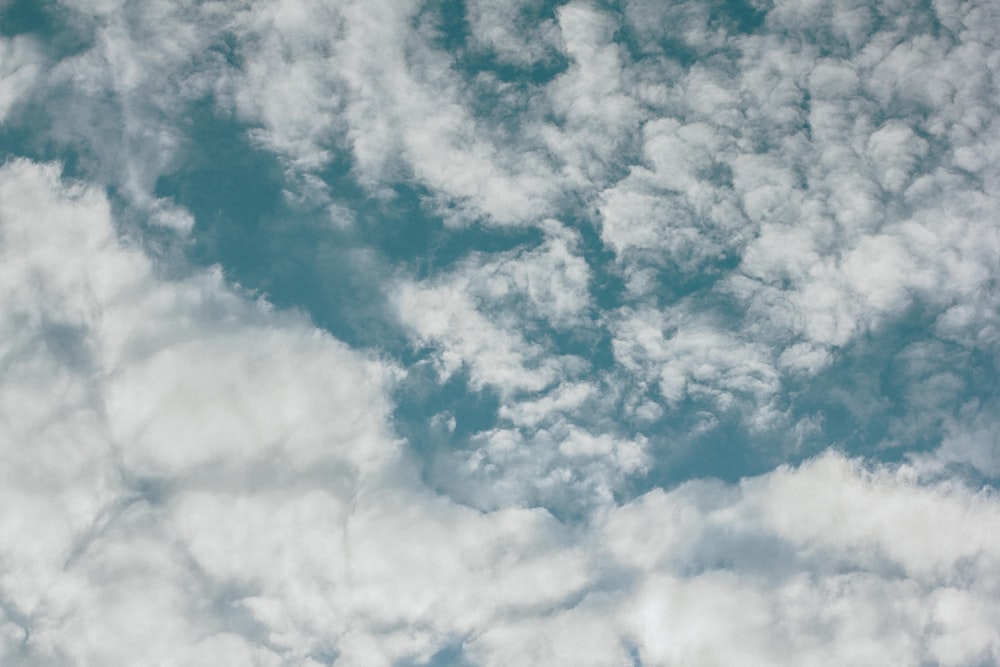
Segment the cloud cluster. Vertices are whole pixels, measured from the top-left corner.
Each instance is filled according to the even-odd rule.
[[[1000,518],[996,494],[951,481],[925,482],[911,466],[872,468],[836,453],[732,485],[695,480],[670,491],[655,490],[623,504],[612,501],[577,525],[560,524],[546,510],[508,508],[482,513],[437,495],[418,481],[412,461],[387,429],[387,391],[397,371],[226,287],[212,271],[166,281],[144,254],[116,237],[106,200],[92,188],[60,181],[56,167],[15,160],[0,171],[0,222],[3,234],[3,504],[2,654],[6,664],[359,664],[423,663],[449,651],[475,664],[713,664],[760,661],[772,664],[979,664],[999,659],[1000,544],[990,529]],[[636,454],[620,443],[576,432],[559,446],[566,457],[592,456],[611,450],[626,469]],[[567,389],[544,412],[585,398]]]
[[[50,29],[0,35],[0,512],[0,663],[15,665],[446,665],[976,665],[1000,663],[1000,505],[996,370],[1000,367],[1000,167],[1000,11],[990,2],[672,2],[425,2],[286,0],[200,2],[67,0],[44,7]],[[344,242],[365,256],[369,294],[388,294],[378,333],[355,349],[315,325],[308,313],[275,308],[263,295],[281,272],[261,265],[256,285],[235,286],[229,267],[191,263],[227,215],[236,229],[271,225],[276,244],[304,230],[330,248]],[[220,199],[163,195],[210,155],[217,129],[274,167],[275,210],[252,220]],[[710,440],[735,460],[760,459],[754,472],[708,469],[729,481],[676,477]],[[445,397],[408,414],[406,392],[426,380]],[[415,232],[402,258],[385,241],[395,223]],[[351,302],[333,315],[347,321],[368,307]],[[405,258],[435,253],[416,270]],[[489,415],[463,414],[477,400]]]
[[[225,287],[218,271],[195,274],[179,282],[162,282],[150,260],[138,249],[123,247],[114,230],[107,199],[92,188],[60,183],[57,167],[14,161],[2,170],[4,375],[5,541],[5,603],[43,655],[80,661],[102,660],[103,651],[142,651],[139,635],[153,631],[161,612],[175,625],[162,635],[160,651],[174,652],[181,636],[187,643],[198,626],[197,617],[187,618],[179,593],[170,577],[190,577],[188,570],[172,574],[178,554],[162,541],[160,504],[182,488],[229,486],[232,493],[286,476],[349,489],[359,475],[394,457],[399,445],[386,433],[384,388],[395,371],[383,362],[363,358],[300,321],[281,316]],[[62,647],[62,637],[77,625],[77,636],[86,638],[93,622],[92,646]],[[149,613],[135,615],[136,594],[150,583]],[[111,620],[122,618],[125,643],[108,645]],[[136,575],[119,580],[116,563]],[[111,662],[132,661],[127,653],[111,655]],[[276,460],[282,473],[272,478]],[[110,616],[98,613],[106,603]]]
[[[587,356],[568,351],[577,338],[590,345],[596,328],[592,320],[591,271],[581,252],[580,235],[555,221],[547,221],[545,238],[536,247],[500,254],[467,256],[449,274],[422,281],[406,281],[395,290],[396,312],[418,346],[426,349],[442,383],[461,372],[467,375],[472,390],[496,393],[498,425],[476,432],[462,448],[445,453],[436,463],[438,483],[456,497],[477,506],[490,508],[523,502],[561,509],[607,499],[630,476],[648,469],[649,457],[646,437],[629,437],[615,422],[616,400],[612,377],[596,372]],[[439,417],[455,418],[444,412]]]

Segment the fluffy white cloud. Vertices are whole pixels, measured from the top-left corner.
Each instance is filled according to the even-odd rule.
[[[2,600],[13,615],[7,648],[29,664],[49,660],[208,664],[217,659],[261,664],[306,664],[336,654],[344,664],[384,664],[430,656],[444,643],[504,616],[560,604],[587,581],[582,554],[566,547],[564,531],[545,510],[505,510],[485,515],[434,496],[420,486],[387,425],[385,391],[395,371],[382,362],[362,357],[300,319],[278,313],[227,288],[215,270],[171,282],[160,280],[147,257],[116,239],[106,199],[91,188],[59,182],[58,168],[16,160],[0,172],[4,299],[3,401],[5,477]]]
[[[397,665],[428,662],[442,650],[473,664],[814,665],[973,665],[1000,662],[999,504],[992,487],[974,488],[968,480],[1000,477],[995,388],[985,377],[997,364],[1000,245],[997,8],[989,3],[749,2],[743,15],[725,3],[629,1],[620,11],[587,3],[465,2],[461,35],[444,35],[442,7],[418,2],[129,2],[76,0],[49,14],[80,40],[66,55],[38,37],[0,37],[0,120],[6,133],[31,132],[37,151],[72,149],[90,185],[61,180],[58,167],[11,158],[0,170],[0,559],[0,661],[14,665],[109,664]],[[179,169],[194,148],[188,112],[195,109],[244,124],[248,140],[280,163],[289,211],[323,208],[345,230],[356,218],[324,171],[335,162],[376,206],[403,185],[451,232],[480,225],[534,226],[542,240],[503,252],[472,252],[419,280],[392,270],[381,276],[402,330],[440,375],[497,398],[493,419],[423,462],[394,432],[391,392],[405,370],[375,349],[364,353],[228,284],[224,269],[196,270],[145,253],[164,228],[196,235],[193,214],[155,191],[158,179]],[[832,452],[730,484],[702,479],[658,489],[676,444],[663,435],[677,423],[695,423],[681,439],[730,421],[734,449],[823,435],[822,394],[848,394],[851,382],[899,389],[866,452],[892,446],[906,463],[882,466]],[[125,202],[124,216],[114,221],[105,185]],[[443,405],[432,426],[456,419]]]
[[[633,277],[648,266],[678,270],[685,273],[705,270],[705,266],[740,247],[744,241],[744,215],[725,178],[724,156],[733,154],[730,140],[710,125],[698,122],[683,125],[673,119],[658,119],[643,126],[643,155],[652,168],[633,166],[628,176],[601,193],[599,209],[602,241],[617,254],[626,274]],[[641,282],[632,279],[632,288],[642,294]]]
[[[239,38],[239,53],[247,62],[233,81],[233,95],[242,118],[261,126],[252,136],[290,162],[292,170],[314,170],[327,164],[336,151],[350,151],[355,177],[377,195],[385,195],[393,182],[411,178],[430,189],[432,203],[459,225],[479,218],[506,225],[538,220],[550,207],[547,201],[554,196],[547,157],[539,153],[512,153],[490,139],[491,126],[482,124],[467,108],[474,94],[452,68],[453,58],[432,45],[437,29],[434,11],[422,13],[419,3],[316,3],[308,9],[299,3],[279,2],[254,5],[232,21]]]
[[[400,319],[418,347],[427,347],[442,382],[464,368],[472,390],[494,390],[500,399],[496,416],[504,426],[480,431],[458,450],[441,455],[434,463],[437,483],[455,496],[478,507],[494,508],[522,502],[563,509],[605,502],[631,476],[645,471],[649,466],[648,438],[621,436],[614,420],[617,398],[608,377],[584,382],[573,379],[591,371],[591,363],[577,354],[560,354],[559,336],[586,332],[595,326],[591,320],[590,269],[580,253],[580,236],[554,221],[545,222],[546,238],[536,247],[487,256],[474,255],[459,263],[450,274],[421,282],[405,281],[396,291],[395,302]]]
[[[590,268],[579,252],[579,239],[576,233],[554,221],[546,221],[546,238],[536,249],[512,251],[505,256],[472,256],[462,262],[451,274],[421,282],[404,282],[398,287],[395,302],[400,319],[412,332],[418,344],[436,346],[435,363],[443,377],[449,376],[464,366],[468,368],[473,386],[478,389],[490,386],[506,397],[518,392],[537,392],[587,365],[583,358],[553,356],[542,326],[526,321],[529,317],[558,330],[586,323],[590,297],[589,290]]]
[[[625,88],[623,67],[625,59],[622,47],[613,40],[617,22],[615,18],[597,10],[588,3],[571,2],[559,8],[557,14],[565,52],[572,61],[570,68],[554,80],[547,91],[552,101],[553,109],[564,120],[563,127],[547,127],[543,132],[544,139],[562,159],[570,182],[592,187],[593,182],[599,183],[607,178],[607,170],[618,158],[645,114]]]
[[[4,501],[0,510],[4,657],[13,664],[88,663],[379,665],[424,661],[452,644],[478,665],[545,660],[555,664],[607,664],[637,657],[646,665],[765,661],[771,664],[919,664],[961,665],[1000,659],[997,639],[1000,545],[990,529],[1000,518],[995,495],[951,482],[923,483],[914,467],[869,469],[836,453],[733,485],[694,480],[670,492],[655,490],[620,506],[611,499],[576,525],[559,524],[545,509],[473,510],[430,492],[388,430],[385,391],[393,369],[351,351],[298,318],[283,315],[230,290],[213,271],[165,282],[146,256],[117,239],[103,195],[59,180],[57,168],[15,160],[0,171],[0,223],[4,238],[2,272]],[[571,461],[614,454],[628,471],[642,458],[630,444],[576,431],[558,446]]]
[[[723,411],[741,407],[752,412],[751,422],[760,428],[776,417],[771,402],[780,389],[780,375],[774,367],[771,351],[765,346],[733,336],[704,316],[692,314],[684,306],[664,311],[649,309],[621,312],[614,329],[614,350],[617,361],[637,375],[656,383],[665,402],[673,406],[687,398],[706,401],[716,409]]]
[[[472,39],[476,48],[494,56],[502,62],[520,66],[530,66],[538,63],[545,64],[552,59],[554,53],[558,48],[558,30],[554,20],[550,18],[536,21],[531,20],[542,10],[542,3],[537,0],[516,0],[506,3],[499,3],[488,0],[472,0],[466,4],[466,14]]]
[[[602,240],[618,257],[617,267],[642,319],[615,327],[615,344],[622,361],[644,356],[661,325],[637,326],[640,320],[668,319],[675,306],[648,305],[678,299],[696,303],[721,339],[752,339],[759,359],[775,367],[770,386],[776,388],[781,373],[819,375],[840,357],[842,351],[923,309],[938,315],[938,334],[983,348],[995,329],[991,308],[997,251],[994,162],[995,79],[982,64],[996,58],[985,6],[935,6],[937,18],[914,14],[901,5],[882,5],[875,9],[848,2],[826,6],[792,2],[767,5],[763,31],[729,36],[725,21],[712,38],[704,11],[682,3],[669,10],[632,2],[627,13],[650,53],[659,52],[664,40],[679,40],[694,52],[719,48],[715,61],[706,58],[679,72],[662,67],[672,85],[656,95],[635,93],[657,103],[664,117],[643,124],[643,161],[631,165],[627,176],[600,193],[598,213]],[[714,373],[705,390],[726,396],[729,374]],[[706,341],[703,326],[679,325],[676,341],[688,336]],[[931,36],[924,21],[942,20],[950,26],[948,35]],[[688,372],[680,372],[671,394],[680,397]],[[725,261],[739,257],[737,271],[727,271]],[[714,341],[712,349],[733,347]]]
[[[161,282],[148,258],[117,240],[106,199],[91,188],[59,182],[58,167],[14,161],[2,169],[0,216],[4,237],[2,282],[4,457],[4,600],[20,615],[40,659],[47,655],[76,662],[174,660],[220,629],[201,628],[195,608],[206,601],[191,598],[192,571],[162,531],[161,495],[170,496],[184,487],[247,490],[263,482],[318,477],[350,487],[363,474],[398,456],[398,447],[386,430],[384,387],[394,371],[381,362],[364,359],[298,320],[278,315],[225,287],[217,270],[172,283]],[[202,647],[217,652],[251,650],[220,636]],[[140,605],[140,590],[148,594],[149,606]]]
[[[467,646],[477,665],[544,662],[562,664],[626,664],[638,658],[645,665],[712,665],[760,661],[775,665],[816,664],[974,664],[995,660],[1000,646],[992,628],[1000,608],[994,601],[997,579],[993,574],[1000,551],[987,526],[997,518],[996,498],[955,485],[925,486],[916,481],[910,468],[869,470],[837,454],[829,454],[795,469],[788,468],[732,486],[695,481],[670,492],[655,491],[613,510],[593,525],[592,543],[602,567],[592,587],[580,603],[541,619],[514,619],[476,636]]]

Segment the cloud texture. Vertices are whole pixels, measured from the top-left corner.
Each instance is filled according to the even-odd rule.
[[[999,429],[1000,241],[1000,12],[992,2],[597,2],[66,1],[55,3],[0,2],[0,598],[0,663],[14,665],[983,665],[1000,663]]]

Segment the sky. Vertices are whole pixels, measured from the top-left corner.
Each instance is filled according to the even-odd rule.
[[[14,667],[103,665],[368,667],[619,666],[970,666],[1000,665],[1000,3],[970,0],[0,0],[0,663]]]

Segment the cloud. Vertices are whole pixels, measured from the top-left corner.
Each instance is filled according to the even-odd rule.
[[[122,246],[114,233],[106,198],[86,186],[60,183],[57,167],[14,161],[2,170],[4,253],[4,388],[6,488],[4,600],[24,619],[24,632],[34,637],[39,659],[132,661],[154,626],[164,630],[159,643],[142,647],[143,655],[171,656],[178,645],[193,646],[200,631],[184,590],[193,575],[160,532],[159,495],[226,480],[237,489],[252,488],[267,470],[294,477],[323,474],[349,480],[397,455],[397,445],[384,429],[384,388],[395,371],[381,362],[360,358],[299,320],[278,315],[225,287],[218,272],[198,273],[176,283],[161,282],[143,253]],[[331,416],[328,407],[344,389],[353,397]],[[305,364],[309,349],[326,356],[326,364]],[[149,592],[147,612],[136,610],[138,590]],[[123,620],[113,641],[104,618]],[[116,571],[134,571],[134,578],[118,579]],[[99,584],[110,576],[119,580],[113,587]],[[101,632],[94,645],[79,641]],[[312,382],[293,378],[312,371]],[[242,340],[233,347],[231,335],[239,332]]]
[[[502,62],[525,67],[552,60],[558,48],[558,31],[554,19],[532,20],[542,10],[542,4],[536,0],[517,0],[507,3],[497,3],[481,0],[476,0],[467,4],[466,17],[475,46],[493,55]]]
[[[591,371],[591,364],[581,355],[559,352],[596,327],[592,319],[591,272],[581,253],[580,235],[554,221],[548,221],[542,243],[499,254],[466,257],[448,274],[423,281],[405,280],[394,292],[398,315],[416,347],[427,349],[442,384],[464,371],[472,391],[494,391],[500,401],[495,415],[502,425],[478,431],[454,451],[437,454],[431,466],[436,484],[464,502],[489,509],[522,502],[560,509],[606,502],[629,477],[649,468],[648,438],[628,436],[614,423],[618,397],[609,377],[584,382],[577,379]]]
[[[0,52],[3,64],[0,70],[0,124],[2,124],[18,102],[26,98],[42,70],[41,66],[43,60],[40,48],[33,38],[22,36],[16,36],[12,38],[0,38]]]
[[[159,178],[174,171],[194,152],[186,118],[225,80],[225,61],[213,47],[218,34],[211,26],[217,19],[217,6],[154,2],[137,5],[67,1],[38,7],[13,23],[27,32],[4,40],[5,68],[0,117],[7,116],[4,150],[39,157],[70,157],[66,164],[74,173],[110,187],[135,214],[151,224],[184,235],[190,231],[194,220],[179,204],[155,195]],[[15,15],[25,11],[16,7],[11,10]]]
[[[659,93],[662,117],[643,124],[643,160],[629,166],[628,175],[600,193],[598,212],[602,241],[613,251],[636,313],[671,312],[677,300],[697,304],[724,338],[741,338],[748,330],[764,358],[777,356],[776,382],[782,375],[821,374],[865,340],[926,309],[938,315],[941,334],[953,324],[988,339],[993,325],[970,315],[990,308],[971,305],[989,299],[995,241],[986,221],[997,217],[988,196],[991,167],[975,156],[988,154],[992,133],[983,119],[991,116],[993,80],[970,68],[970,53],[983,56],[984,31],[972,31],[970,19],[959,20],[949,38],[930,36],[924,15],[886,6],[877,10],[897,22],[875,30],[872,9],[846,2],[827,8],[797,3],[780,3],[768,9],[763,30],[740,34],[720,20],[714,61],[702,58],[680,72],[663,67],[673,86]],[[681,4],[673,10],[676,23],[652,21],[648,6],[635,2],[627,12],[650,54],[679,38],[692,53],[674,50],[674,57],[692,57],[708,44],[700,9]],[[640,334],[646,328],[618,326],[614,337],[620,352],[650,347]],[[916,61],[926,62],[930,76],[917,75]],[[726,393],[721,383],[710,390]]]
[[[987,593],[996,583],[989,573],[997,556],[997,545],[976,524],[994,520],[995,498],[952,486],[926,487],[914,482],[906,469],[867,470],[840,455],[829,454],[795,469],[785,468],[731,487],[709,482],[692,482],[669,493],[653,492],[614,510],[597,527],[605,580],[575,607],[557,612],[545,620],[517,621],[494,628],[470,642],[469,651],[479,665],[542,660],[604,664],[639,659],[644,665],[714,664],[760,660],[772,664],[837,664],[847,660],[863,664],[918,664],[923,660],[959,665],[994,659],[998,646],[990,625],[998,610]],[[921,530],[908,528],[908,521],[920,522]],[[977,620],[959,620],[968,612]]]
[[[86,1],[46,5],[51,30],[0,37],[0,448],[0,660],[14,665],[93,664],[397,665],[402,664],[909,664],[973,665],[1000,662],[997,476],[998,214],[997,8],[988,3],[745,2],[463,3],[455,16],[438,2],[123,3]],[[220,218],[302,234],[318,210],[328,223],[318,244],[366,257],[365,289],[392,295],[372,334],[352,347],[317,327],[308,313],[277,308],[259,293],[283,290],[292,306],[315,302],[262,266],[234,277],[205,250]],[[163,193],[211,149],[198,139],[217,130],[275,168],[276,221],[217,200],[190,206]],[[425,244],[445,247],[415,275],[402,268]],[[281,260],[323,276],[330,252]],[[71,177],[18,155],[61,156]],[[350,305],[320,319],[360,329]],[[385,226],[398,223],[401,251],[394,255]],[[730,480],[691,479],[685,466]],[[315,293],[353,288],[310,282]]]
[[[473,93],[452,68],[452,57],[433,47],[435,13],[423,13],[416,3],[349,3],[335,9],[325,7],[308,13],[292,3],[277,3],[245,12],[234,21],[246,65],[234,81],[234,98],[242,118],[261,126],[252,136],[287,160],[292,170],[315,171],[342,155],[350,154],[354,176],[377,196],[388,196],[391,182],[410,179],[430,189],[430,202],[460,225],[480,218],[500,224],[519,224],[535,220],[548,209],[551,187],[544,178],[550,173],[543,154],[514,154],[500,147],[467,107]],[[414,21],[424,26],[421,30],[411,30]],[[292,96],[297,102],[292,106],[283,102]]]
[[[614,348],[616,360],[634,374],[656,384],[664,403],[674,407],[686,399],[706,402],[715,410],[724,411],[742,408],[754,414],[750,419],[760,427],[776,417],[772,403],[781,388],[780,375],[774,367],[770,350],[751,341],[743,341],[715,325],[710,318],[690,313],[683,307],[662,311],[650,309],[621,312],[614,330]]]
[[[168,283],[154,276],[148,259],[115,238],[105,199],[90,188],[60,183],[56,168],[18,161],[0,171],[5,281],[4,322],[23,344],[4,353],[4,393],[7,473],[3,503],[5,651],[15,664],[114,662],[293,664],[385,664],[426,660],[452,644],[474,663],[623,660],[633,655],[648,665],[764,660],[772,664],[934,662],[951,666],[995,658],[999,545],[988,528],[1000,518],[996,498],[953,482],[924,484],[911,467],[869,469],[836,453],[732,485],[700,480],[609,506],[575,526],[561,524],[543,509],[507,508],[485,513],[455,504],[424,487],[386,427],[384,362],[362,357],[296,319],[231,292],[209,271]],[[575,433],[570,457],[588,457],[618,443]],[[32,391],[56,414],[40,417],[10,402]],[[66,264],[62,244],[72,244],[78,262]],[[76,327],[78,347],[66,346],[69,327]],[[32,224],[39,212],[48,225]]]
[[[91,187],[60,181],[57,167],[18,160],[0,169],[0,223],[3,233],[3,384],[5,484],[0,515],[5,658],[14,664],[113,662],[384,665],[426,661],[450,646],[477,664],[547,660],[558,662],[638,659],[649,665],[759,660],[775,664],[969,663],[1000,658],[996,635],[999,544],[989,529],[1000,517],[995,494],[950,480],[927,481],[911,466],[873,467],[835,453],[733,484],[699,480],[604,506],[573,523],[561,523],[542,508],[501,507],[487,513],[457,504],[425,487],[388,425],[387,391],[396,372],[387,362],[352,351],[296,316],[280,313],[227,287],[212,270],[164,280],[144,254],[116,237],[106,198]],[[574,431],[558,447],[570,461],[609,455],[635,458],[627,443]],[[598,481],[599,467],[583,477]]]
[[[191,662],[201,665],[220,658],[270,664],[315,660],[331,651],[347,663],[383,664],[429,656],[444,642],[498,615],[559,604],[586,582],[580,555],[563,549],[562,529],[545,510],[505,510],[485,515],[434,496],[422,487],[387,426],[386,393],[396,370],[385,362],[360,356],[298,317],[281,314],[226,287],[217,271],[196,272],[170,283],[157,278],[150,259],[116,239],[106,199],[93,188],[59,181],[58,167],[15,160],[1,171],[5,295],[2,312],[9,342],[4,352],[5,459],[9,461],[3,516],[5,539],[2,600],[15,615],[7,649],[23,661]],[[415,632],[430,612],[438,620]],[[428,538],[441,545],[437,553],[426,549]]]
[[[606,178],[605,172],[627,147],[627,141],[636,130],[644,114],[625,88],[624,58],[621,47],[612,41],[617,22],[613,16],[599,11],[587,3],[569,3],[556,10],[565,52],[572,60],[572,65],[551,83],[548,90],[554,109],[564,120],[562,131],[547,127],[546,139],[554,151],[562,157],[570,181],[589,186]]]
[[[590,268],[579,253],[579,238],[576,233],[554,221],[546,223],[547,238],[537,247],[492,257],[472,256],[463,261],[452,273],[423,282],[405,281],[396,289],[395,303],[401,321],[411,332],[418,344],[436,346],[435,363],[442,377],[448,377],[464,365],[468,367],[474,388],[493,387],[503,396],[543,390],[567,372],[587,366],[580,357],[550,355],[552,343],[546,340],[544,324],[561,331],[588,322]],[[525,327],[527,317],[541,321]]]

